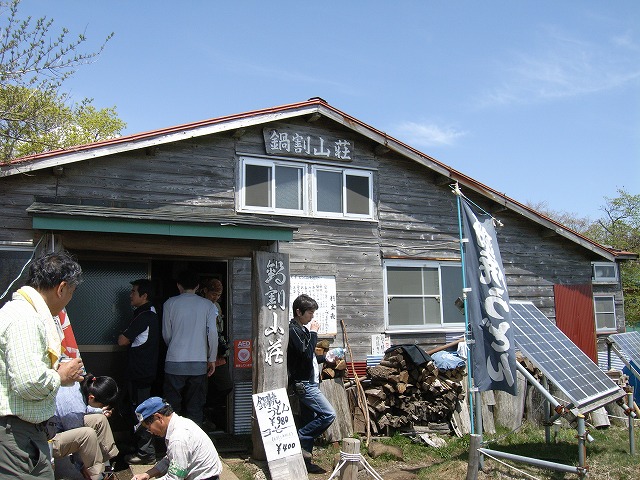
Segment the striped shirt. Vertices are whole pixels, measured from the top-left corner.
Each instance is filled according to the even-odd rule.
[[[33,306],[19,294],[13,294],[13,300],[0,308],[0,416],[14,415],[29,423],[40,423],[52,417],[55,412],[55,397],[60,385],[60,378],[57,372],[51,368],[51,361],[47,352],[47,335],[44,320],[36,311]]]

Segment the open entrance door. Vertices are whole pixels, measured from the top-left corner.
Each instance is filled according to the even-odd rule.
[[[201,284],[208,279],[215,278],[223,284],[223,292],[217,303],[220,307],[221,327],[219,331],[225,339],[229,339],[228,310],[228,287],[227,262],[221,261],[177,260],[153,260],[151,267],[151,277],[157,280],[158,288],[157,297],[158,313],[162,318],[162,306],[167,299],[179,294],[176,283],[176,276],[181,270],[188,269],[196,271],[201,279]],[[205,423],[203,427],[207,432],[218,431],[229,432],[229,408],[228,404],[229,394],[233,388],[232,367],[229,361],[224,365],[217,366],[215,373],[209,378],[208,385],[207,400],[205,408]],[[161,392],[164,373],[164,360],[166,356],[166,345],[162,342],[159,362],[157,386]]]

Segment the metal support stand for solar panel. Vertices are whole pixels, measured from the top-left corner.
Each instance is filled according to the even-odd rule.
[[[528,370],[519,363],[515,363],[518,370],[529,382],[533,386],[542,394],[544,398],[545,420],[544,424],[545,428],[545,439],[547,444],[551,443],[550,427],[555,423],[550,416],[551,406],[552,406],[557,415],[562,415],[567,412],[566,408],[558,402],[556,398],[552,396],[548,390],[547,385],[548,385],[546,377],[543,377],[544,385],[539,382]]]
[[[586,430],[584,415],[579,414],[577,417],[578,461],[578,466],[573,466],[532,458],[484,448],[478,448],[479,452],[490,457],[502,458],[552,470],[568,473],[575,473],[579,475],[579,478],[584,478],[587,474],[588,470],[586,466],[586,442],[589,436]],[[545,419],[545,437],[548,443],[550,443],[550,427],[553,423],[552,418],[561,416],[569,412],[565,406],[561,405],[539,381],[527,370],[520,363],[516,363],[517,370],[543,395],[544,399],[546,412]],[[550,410],[549,406],[553,406],[553,410],[557,413],[553,417],[549,418],[549,414]]]
[[[554,384],[567,400],[564,406],[521,365],[517,365],[518,369],[533,386],[540,391],[546,400],[554,409],[556,413],[548,418],[546,429],[550,427],[554,421],[565,415],[571,424],[577,424],[578,453],[579,465],[573,466],[560,464],[527,457],[523,457],[481,448],[479,452],[485,455],[514,460],[544,468],[578,474],[580,478],[584,478],[588,472],[586,465],[586,442],[593,440],[586,430],[584,417],[587,413],[597,409],[624,396],[625,392],[610,378],[551,321],[531,302],[510,301],[516,346],[540,371],[545,379]],[[550,432],[545,430],[546,437],[550,442]]]
[[[612,349],[638,381],[640,381],[640,374],[628,360],[627,355],[632,359],[636,361],[640,357],[639,344],[639,337],[637,332],[629,332],[625,333],[611,335],[607,340],[608,368],[611,369],[611,351]],[[637,416],[634,408],[635,404],[633,396],[633,387],[630,394],[627,390],[627,403],[621,405],[625,413],[628,417],[629,438],[630,448],[630,454],[635,456],[635,439],[633,431],[634,427],[634,420]],[[617,344],[620,344],[626,353],[626,355],[618,348]]]

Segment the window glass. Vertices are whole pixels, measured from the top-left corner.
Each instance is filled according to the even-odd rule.
[[[130,294],[131,286],[129,282],[141,278],[148,278],[149,264],[145,262],[80,259],[82,270],[83,283],[75,291],[72,299],[67,306],[67,310],[78,345],[113,345],[115,332],[122,328],[123,319],[130,319],[132,312],[130,302]]]
[[[290,167],[277,165],[275,168],[276,190],[276,208],[299,210],[303,210],[302,201],[302,183],[303,173],[301,168],[295,167]]]
[[[597,330],[616,330],[615,307],[614,297],[610,296],[599,296],[594,298],[594,300],[596,323]]]
[[[423,300],[424,310],[424,314],[425,324],[436,325],[440,325],[441,321],[441,317],[440,306],[439,298],[431,297],[425,297]]]
[[[426,268],[422,267],[423,291],[424,295],[440,295],[440,286],[438,268]]]
[[[464,317],[454,303],[457,298],[462,295],[462,271],[460,265],[442,264],[432,261],[419,262],[413,261],[392,260],[385,262],[387,314],[388,326],[397,329],[403,328],[416,329],[420,327],[434,328],[464,323]]]
[[[387,267],[388,295],[422,295],[422,281],[421,277],[422,273],[420,267],[411,268],[393,267]]]
[[[404,326],[409,325],[418,326],[423,325],[423,305],[422,298],[414,297],[391,297],[388,303],[389,326]]]
[[[605,282],[610,281],[614,282],[617,281],[617,269],[615,263],[592,263],[593,271],[593,280],[598,281]]]
[[[463,281],[462,280],[462,270],[460,266],[441,266],[442,290],[442,301],[443,319],[444,323],[457,323],[464,322],[464,313],[456,307],[455,302],[458,297],[462,298]]]
[[[271,168],[268,166],[245,164],[245,204],[249,206],[266,207],[271,207],[270,185],[271,179]]]
[[[316,170],[317,196],[317,210],[321,212],[325,212],[342,213],[342,172],[335,171]]]
[[[369,187],[369,177],[352,175],[346,175],[347,201],[347,213],[356,214],[369,215],[370,196]]]
[[[241,183],[238,187],[240,193],[238,210],[287,215],[305,215],[328,218],[358,218],[373,219],[373,204],[372,189],[373,173],[365,170],[341,168],[337,166],[318,166],[311,163],[295,162],[284,159],[277,160],[265,158],[241,157]]]

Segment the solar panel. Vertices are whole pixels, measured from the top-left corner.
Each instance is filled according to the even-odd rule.
[[[578,409],[582,414],[594,410],[624,395],[624,391],[617,385],[551,321],[536,307],[530,302],[512,302],[510,304],[516,345],[521,351],[547,378],[563,392],[571,403],[567,407]]]
[[[632,331],[633,332],[622,333],[609,335],[608,339],[617,345],[622,354],[625,356],[626,360],[631,361],[640,367],[640,332]]]

